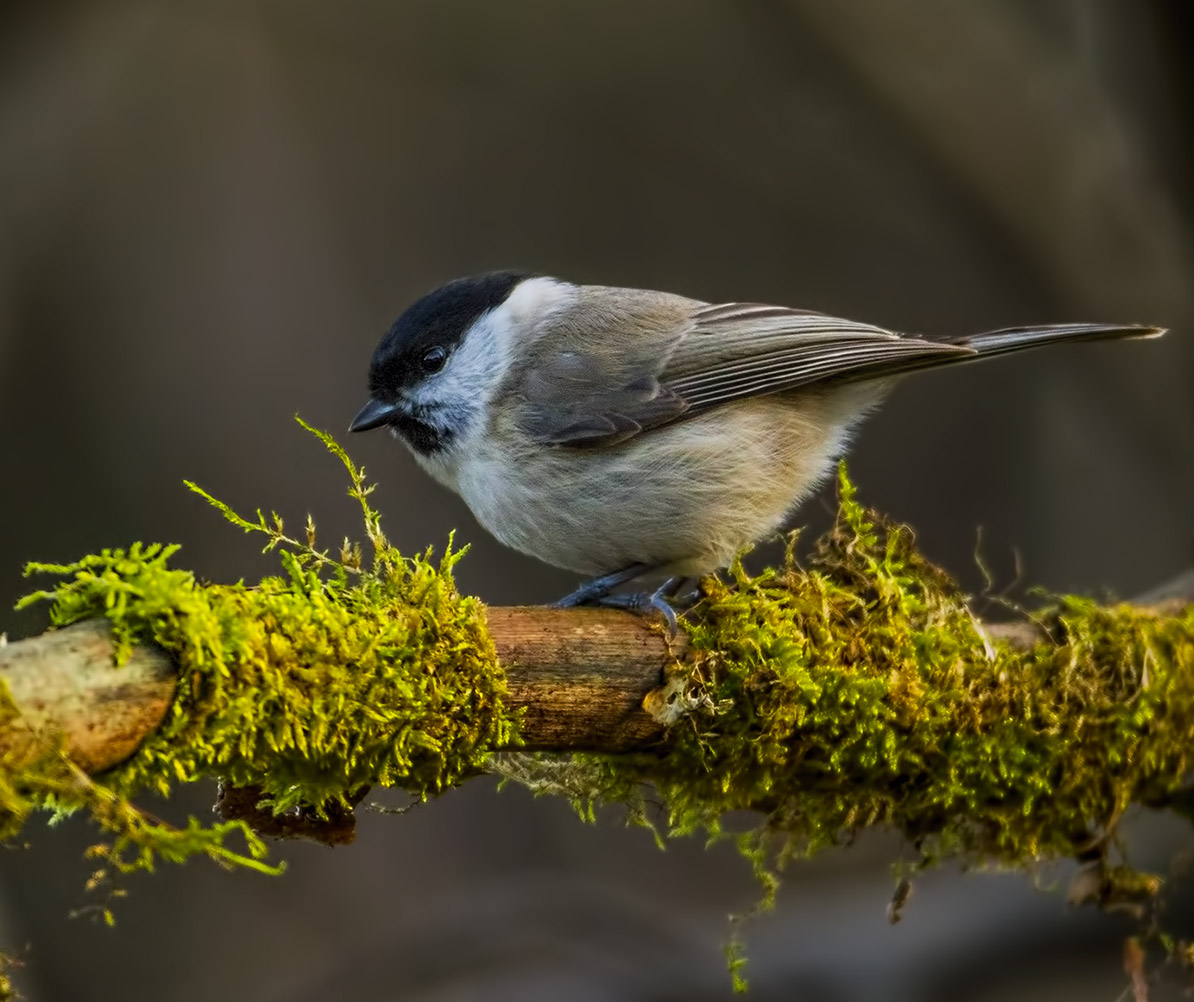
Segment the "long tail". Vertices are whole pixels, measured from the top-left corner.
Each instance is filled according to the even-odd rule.
[[[1064,342],[1121,339],[1142,339],[1159,337],[1167,332],[1164,328],[1141,325],[1072,323],[1009,328],[961,337],[919,338],[892,341],[878,347],[864,359],[854,356],[831,371],[820,373],[820,380],[848,382],[886,378],[940,366],[971,362],[1025,349]],[[924,350],[915,350],[916,343]]]
[[[948,343],[973,349],[982,357],[989,357],[1038,346],[1069,341],[1088,341],[1118,339],[1140,339],[1160,337],[1167,329],[1153,326],[1081,323],[1006,328],[961,338],[948,338]]]

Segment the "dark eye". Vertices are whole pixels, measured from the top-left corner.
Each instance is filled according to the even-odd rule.
[[[421,366],[424,372],[429,374],[437,372],[443,367],[447,357],[447,352],[442,346],[435,346],[426,350],[421,357]]]

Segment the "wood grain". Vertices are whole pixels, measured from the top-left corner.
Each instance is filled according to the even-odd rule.
[[[521,729],[527,750],[579,750],[624,751],[643,746],[659,734],[660,727],[643,708],[643,700],[650,691],[661,684],[663,669],[688,650],[687,640],[681,633],[669,644],[661,628],[633,614],[613,609],[559,609],[536,607],[505,607],[489,609],[489,625],[509,686],[508,704],[525,709]]]

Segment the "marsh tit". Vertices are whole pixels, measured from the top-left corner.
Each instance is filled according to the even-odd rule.
[[[681,580],[725,567],[738,552],[774,532],[832,469],[858,422],[909,372],[1065,341],[1154,337],[1165,331],[1151,326],[1080,323],[1011,328],[957,338],[921,338],[806,310],[751,303],[712,304],[658,291],[578,285],[552,278],[506,271],[455,280],[424,296],[402,314],[377,346],[369,370],[370,400],[350,424],[351,432],[388,427],[432,477],[462,497],[483,527],[505,544],[555,566],[596,577],[559,604],[606,604],[659,609],[675,624],[668,600]],[[611,594],[623,583],[654,574],[669,580],[655,593],[627,596]]]

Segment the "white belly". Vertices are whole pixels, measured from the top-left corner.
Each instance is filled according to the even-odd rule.
[[[537,446],[520,452],[493,445],[507,436],[489,434],[448,468],[433,462],[423,463],[435,476],[462,496],[484,528],[505,544],[554,565],[586,574],[602,574],[641,562],[671,574],[696,575],[726,566],[740,550],[776,531],[793,508],[830,472],[855,420],[878,395],[874,384],[822,394],[764,398],[735,403],[651,432],[615,447],[578,450]]]

